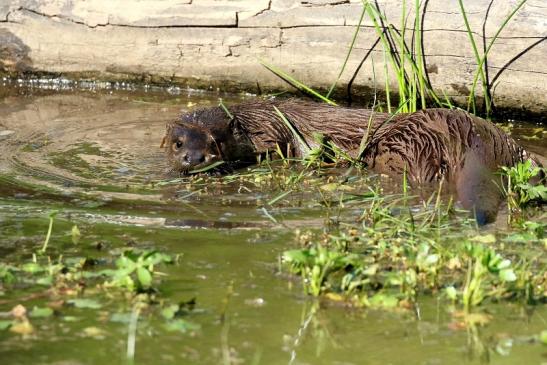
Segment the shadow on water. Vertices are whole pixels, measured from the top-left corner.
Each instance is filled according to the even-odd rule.
[[[151,315],[140,318],[135,362],[144,364],[167,363],[219,363],[228,356],[229,363],[300,364],[471,364],[489,362],[496,364],[539,363],[546,351],[538,346],[525,346],[525,337],[544,329],[547,312],[543,306],[530,314],[516,304],[494,305],[488,310],[499,313],[499,320],[483,330],[466,330],[450,328],[450,314],[433,299],[422,299],[419,319],[414,313],[351,310],[335,304],[315,302],[303,295],[298,285],[278,274],[276,259],[282,251],[293,246],[295,229],[323,228],[328,200],[305,192],[296,193],[276,206],[265,204],[281,192],[255,180],[251,186],[236,177],[230,180],[190,178],[176,184],[165,184],[163,153],[159,147],[165,124],[188,107],[217,105],[219,95],[213,93],[155,90],[52,90],[5,87],[0,100],[0,257],[13,261],[28,258],[43,242],[48,223],[47,214],[54,209],[60,212],[53,229],[51,256],[94,257],[100,262],[118,254],[122,247],[152,248],[182,256],[181,264],[166,268],[161,288],[163,296],[180,303],[196,297],[198,310],[191,319],[201,327],[190,334],[175,333],[164,330]],[[126,321],[114,319],[131,312],[131,304],[115,296],[102,298],[104,311],[88,313],[78,308],[66,309],[54,319],[40,320],[34,336],[25,339],[0,330],[0,356],[2,364],[119,363],[124,359],[128,328]],[[532,151],[547,157],[545,131],[533,125],[519,123],[511,128],[513,136]],[[14,305],[44,305],[44,292],[17,288],[14,293],[5,293],[0,285],[0,312],[9,312]],[[220,308],[230,284],[234,291],[226,310],[227,327],[219,321]],[[508,332],[516,341],[504,352],[496,348]],[[76,246],[70,239],[70,230],[76,223],[83,237]],[[237,102],[249,96],[223,95],[226,102]],[[358,216],[360,212],[357,206],[344,217]]]

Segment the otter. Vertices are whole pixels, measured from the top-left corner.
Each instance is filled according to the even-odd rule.
[[[320,133],[355,158],[363,135],[367,132],[369,120],[373,131],[389,118],[388,114],[374,112],[367,109],[357,109],[337,107],[318,103],[293,99],[287,100],[257,101],[243,103],[231,106],[226,111],[219,107],[200,109],[182,115],[179,120],[168,123],[161,147],[166,147],[167,158],[172,171],[184,174],[220,160],[239,166],[256,162],[256,155],[277,150],[278,146],[282,147],[283,152],[290,148],[289,154],[295,157],[304,157],[307,149],[298,142],[293,133],[281,119],[273,107],[278,109],[291,123],[310,148],[317,147],[318,143],[314,138],[314,133]]]
[[[373,171],[395,177],[406,173],[411,184],[421,184],[444,180],[455,185],[458,197],[464,207],[475,211],[478,221],[490,222],[495,218],[501,198],[499,190],[492,181],[494,173],[502,166],[511,166],[531,158],[534,165],[541,166],[530,154],[516,143],[513,139],[492,123],[461,110],[449,109],[429,109],[393,116],[368,109],[347,108],[294,99],[280,100],[246,102],[227,108],[218,107],[196,110],[181,116],[179,120],[168,123],[162,145],[166,147],[167,158],[173,171],[184,174],[222,160],[234,167],[251,164],[256,161],[256,155],[280,149],[295,157],[303,157],[308,149],[319,146],[313,134],[319,133],[354,158],[358,158]],[[275,108],[281,112],[308,146],[303,146],[280,117]],[[364,135],[367,147],[359,153]]]

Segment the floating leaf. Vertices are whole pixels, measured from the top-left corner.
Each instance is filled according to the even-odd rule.
[[[143,265],[147,266],[152,265],[156,265],[162,263],[172,263],[173,261],[172,257],[169,255],[154,251],[150,252],[142,255],[143,259],[142,261]]]
[[[27,320],[23,320],[25,321],[18,322],[14,322],[12,325],[9,329],[11,332],[16,333],[22,335],[26,335],[30,334],[34,332],[34,328],[31,323]]]
[[[73,243],[76,244],[78,243],[81,237],[81,234],[79,228],[76,226],[78,225],[74,225],[71,230],[71,238]]]
[[[36,318],[43,318],[50,317],[54,313],[53,309],[52,309],[48,307],[42,308],[38,307],[34,307],[30,314],[31,317]]]
[[[25,272],[33,274],[45,271],[45,268],[37,263],[31,262],[32,263],[28,263],[21,266],[21,269]]]
[[[76,322],[80,320],[80,318],[75,316],[66,316],[62,317],[63,321],[68,322]]]
[[[517,279],[516,275],[513,270],[514,269],[504,269],[499,272],[499,277],[502,281],[511,282],[516,281]]]
[[[484,235],[479,235],[471,238],[472,241],[479,243],[488,244],[492,244],[496,242],[496,237],[492,234],[488,234]]]
[[[14,317],[19,319],[23,319],[26,317],[27,311],[27,310],[23,305],[19,304],[17,305],[11,309],[10,314]]]
[[[288,250],[283,253],[283,260],[286,262],[298,264],[303,264],[307,262],[308,262],[310,256],[309,255],[309,251],[307,250]]]
[[[102,306],[98,301],[91,299],[86,299],[81,298],[77,299],[72,299],[67,301],[67,303],[73,305],[78,308],[97,309],[101,308]]]
[[[345,300],[345,297],[337,293],[334,293],[330,292],[325,295],[325,297],[328,299],[332,301],[339,302],[341,302]]]
[[[497,263],[497,269],[502,270],[509,268],[511,264],[511,261],[507,259],[502,260],[498,265]]]
[[[13,321],[9,320],[0,320],[0,330],[5,330],[11,327],[13,323]]]
[[[110,320],[112,322],[119,323],[123,323],[127,324],[130,323],[131,319],[131,313],[115,313],[111,315]]]
[[[200,326],[191,322],[189,322],[183,319],[178,319],[168,322],[165,326],[165,328],[169,331],[178,331],[184,333],[191,331],[197,330],[201,327]]]
[[[395,297],[396,296],[379,293],[369,299],[369,302],[372,307],[390,308],[394,308],[398,306],[399,300]]]
[[[148,288],[151,286],[152,282],[152,277],[151,273],[147,269],[143,267],[139,267],[137,270],[137,275],[140,283],[143,288]]]
[[[97,327],[92,326],[90,327],[84,328],[83,331],[84,336],[88,337],[99,338],[99,339],[104,338],[106,332],[103,330]]]
[[[173,304],[174,305],[170,305],[162,309],[161,313],[163,317],[167,319],[171,319],[175,317],[176,314],[179,310],[179,305]]]
[[[11,284],[15,282],[15,276],[12,271],[14,269],[8,265],[0,264],[0,281],[1,281],[7,284]]]
[[[328,192],[332,192],[336,191],[340,184],[332,182],[334,183],[328,183],[321,186],[320,187],[321,190]]]
[[[457,290],[452,286],[450,286],[445,288],[445,292],[448,298],[455,301],[457,298],[457,294],[458,296]]]
[[[46,277],[42,277],[36,280],[37,285],[50,286],[53,284],[53,277],[51,276],[44,276]]]

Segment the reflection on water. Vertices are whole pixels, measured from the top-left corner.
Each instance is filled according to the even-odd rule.
[[[513,364],[524,356],[538,364],[544,351],[540,347],[514,346],[503,356],[496,350],[498,335],[508,333],[514,338],[536,333],[545,328],[546,311],[543,307],[524,320],[519,305],[506,305],[499,320],[484,331],[450,329],[450,315],[431,300],[424,300],[419,321],[415,315],[366,311],[351,311],[335,306],[324,308],[306,299],[297,289],[289,290],[286,279],[276,279],[274,265],[278,254],[291,245],[293,229],[319,227],[323,224],[323,202],[312,201],[306,196],[294,194],[288,206],[281,206],[271,213],[260,208],[278,193],[246,188],[235,177],[230,184],[208,185],[198,178],[178,184],[164,185],[164,155],[159,147],[165,124],[188,107],[216,105],[218,98],[216,94],[158,90],[133,90],[121,87],[86,87],[82,92],[59,82],[54,92],[36,88],[3,88],[0,101],[0,256],[13,257],[30,251],[43,241],[47,211],[60,209],[60,224],[55,231],[60,242],[68,241],[69,222],[78,222],[83,238],[79,247],[64,242],[57,250],[63,255],[96,255],[96,247],[113,251],[121,242],[183,254],[183,264],[168,270],[163,291],[176,300],[187,300],[195,296],[203,313],[195,319],[202,327],[197,337],[158,334],[144,328],[138,339],[137,360],[142,363],[218,363],[227,350],[240,363],[343,364],[447,364],[478,363]],[[25,364],[38,359],[43,363],[119,363],[123,357],[127,327],[103,319],[98,322],[75,309],[73,314],[81,323],[50,321],[40,331],[47,333],[27,343],[0,331],[0,356],[3,364]],[[545,133],[536,126],[519,124],[512,129],[513,136],[532,151],[547,156]],[[218,320],[218,308],[229,282],[234,283],[235,293],[229,308],[230,327],[228,337],[222,340]],[[107,331],[103,341],[79,335],[82,326],[100,326]],[[0,286],[0,312],[8,311],[14,304],[3,297]],[[224,96],[227,103],[241,101],[244,96]],[[282,219],[284,225],[275,224],[272,214]]]

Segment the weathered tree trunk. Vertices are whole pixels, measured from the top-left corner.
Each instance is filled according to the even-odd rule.
[[[257,91],[257,82],[263,90],[289,88],[286,84],[259,64],[260,59],[285,70],[296,78],[313,87],[325,89],[336,79],[359,19],[363,6],[360,0],[154,0],[130,1],[93,0],[84,1],[53,0],[0,0],[0,72],[58,73],[73,78],[92,77],[104,80],[123,79],[151,81],[167,81],[187,86]],[[528,0],[500,35],[488,57],[488,79],[495,84],[493,98],[496,106],[542,113],[547,102],[547,7],[544,0]],[[425,62],[431,84],[440,93],[455,97],[468,95],[477,66],[457,0],[425,0],[422,5]],[[483,52],[483,41],[487,44],[519,1],[513,0],[465,0],[465,5],[479,51]],[[353,83],[355,90],[372,90],[377,85],[381,90],[384,84],[383,53],[381,42],[373,50],[357,74]],[[354,75],[362,59],[375,43],[378,36],[370,20],[367,16],[339,85],[342,91]],[[392,24],[400,30],[401,26],[402,0],[379,0],[378,4]],[[407,41],[410,46],[414,20],[413,1],[407,0]],[[390,71],[391,85],[395,88],[394,72]]]

